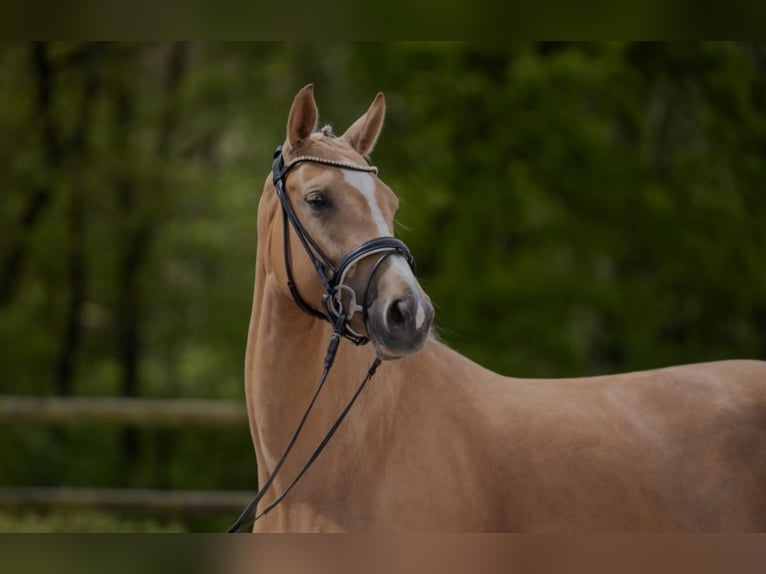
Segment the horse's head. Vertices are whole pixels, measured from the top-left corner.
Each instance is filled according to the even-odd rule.
[[[267,180],[259,213],[259,241],[268,240],[266,266],[285,295],[292,298],[310,314],[325,315],[332,321],[334,310],[351,317],[348,323],[351,332],[370,339],[382,358],[396,358],[422,349],[429,334],[433,315],[431,303],[415,278],[408,260],[409,252],[405,246],[393,238],[395,213],[398,207],[398,198],[363,158],[372,151],[382,127],[385,111],[385,101],[382,93],[377,95],[369,109],[341,136],[335,137],[329,127],[316,132],[318,112],[310,84],[297,94],[289,114],[286,139],[281,158],[277,154],[273,173]],[[346,257],[361,246],[360,258]],[[292,280],[295,287],[292,293],[288,286]]]

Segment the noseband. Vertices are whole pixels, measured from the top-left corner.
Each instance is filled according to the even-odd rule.
[[[340,317],[345,317],[341,335],[358,345],[363,345],[369,341],[368,337],[354,331],[349,324],[355,313],[360,310],[365,326],[367,321],[369,291],[376,272],[386,258],[392,255],[402,255],[413,269],[414,259],[408,247],[400,240],[394,237],[378,237],[362,243],[343,257],[337,265],[327,256],[301,223],[286,194],[286,176],[299,163],[315,163],[350,170],[377,174],[377,167],[312,156],[298,156],[285,164],[281,145],[275,150],[272,168],[272,181],[283,210],[283,228],[284,254],[288,288],[297,305],[308,314],[336,325]],[[295,283],[292,268],[289,241],[290,225],[294,229],[325,289],[322,299],[323,311],[318,310],[307,303],[300,294]],[[357,304],[355,291],[344,282],[349,269],[359,261],[373,255],[380,255],[367,275],[361,305]],[[342,298],[345,291],[351,298],[348,310],[344,308]]]

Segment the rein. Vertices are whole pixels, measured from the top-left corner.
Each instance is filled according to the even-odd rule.
[[[319,456],[336,432],[368,382],[374,375],[383,360],[377,355],[366,375],[338,417],[288,487],[260,512],[256,513],[258,504],[271,486],[296,442],[325,383],[334,362],[341,338],[347,338],[357,345],[365,345],[370,339],[354,331],[349,325],[349,321],[357,311],[361,311],[366,325],[369,289],[376,273],[384,261],[391,255],[402,255],[413,268],[414,259],[408,247],[400,240],[393,237],[378,237],[362,243],[345,255],[337,265],[327,256],[301,223],[286,194],[285,179],[290,170],[300,163],[306,162],[377,174],[378,168],[312,156],[298,156],[285,165],[281,145],[275,150],[272,168],[272,181],[283,210],[283,230],[284,252],[288,288],[297,305],[308,314],[331,323],[334,328],[324,359],[324,368],[314,393],[285,450],[263,486],[243,511],[235,523],[228,529],[227,533],[243,532],[243,527],[250,527],[274,508],[285,498]],[[325,289],[322,299],[323,312],[311,306],[300,295],[293,278],[289,241],[290,226],[292,226],[314,267]],[[357,262],[371,255],[380,255],[367,274],[361,305],[357,304],[355,291],[344,283],[348,271]],[[342,298],[344,292],[350,293],[351,298],[348,313],[344,309]]]

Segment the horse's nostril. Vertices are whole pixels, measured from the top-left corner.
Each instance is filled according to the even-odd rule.
[[[387,311],[387,320],[389,328],[402,330],[406,327],[409,315],[410,315],[406,302],[399,298],[390,304]]]

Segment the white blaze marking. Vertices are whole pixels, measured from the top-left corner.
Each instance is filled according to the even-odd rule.
[[[418,300],[418,308],[416,314],[416,329],[420,329],[424,321],[425,317],[425,313],[423,307]]]
[[[417,318],[421,313],[424,315],[420,301],[418,285],[410,267],[402,257],[389,257],[389,270],[399,275],[407,284],[411,291],[412,295],[416,300],[417,304],[416,319],[416,327],[419,328],[422,324],[422,320],[418,322]]]
[[[343,169],[344,180],[365,198],[369,207],[371,214],[381,236],[393,236],[392,230],[388,226],[375,195],[375,181],[369,173]],[[401,257],[390,257],[389,262],[389,269],[400,276],[407,284],[417,302],[416,319],[416,328],[420,329],[425,319],[425,312],[420,300],[418,284],[410,268]]]
[[[379,233],[383,236],[392,236],[392,231],[388,226],[375,196],[375,183],[373,178],[369,173],[343,169],[344,178],[347,183],[361,193],[368,203],[372,217],[378,228]]]

